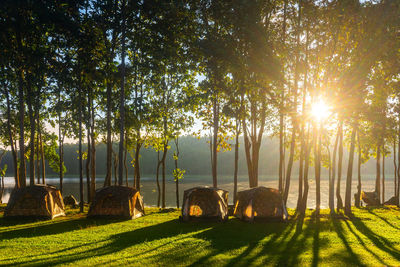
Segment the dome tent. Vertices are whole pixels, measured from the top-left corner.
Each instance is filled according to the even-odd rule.
[[[182,211],[182,215],[181,219],[184,221],[188,221],[194,219],[204,219],[208,220],[211,219],[215,220],[224,221],[228,219],[228,192],[224,190],[216,188],[204,187],[196,187],[184,191]]]
[[[281,195],[277,189],[263,187],[261,186],[238,192],[237,199],[235,205],[234,216],[240,219],[247,221],[254,221],[254,219],[264,219],[283,220],[287,220],[288,214]]]
[[[60,216],[65,216],[63,199],[60,190],[53,186],[45,185],[33,185],[19,188],[15,188],[12,192],[4,213],[4,217],[38,217],[50,219]]]
[[[122,218],[133,219],[144,215],[144,207],[142,197],[139,192],[139,191],[134,188],[125,186],[107,186],[97,190],[93,201],[90,206],[88,217],[103,216],[118,217]]]

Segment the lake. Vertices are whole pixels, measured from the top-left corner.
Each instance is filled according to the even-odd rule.
[[[141,192],[146,206],[157,206],[157,190],[155,177],[144,176],[141,180]],[[204,176],[203,177],[195,176],[186,176],[180,182],[180,206],[182,203],[183,191],[196,186],[212,186],[212,178]],[[64,196],[72,194],[79,200],[79,179],[75,177],[70,178],[64,178]],[[176,207],[175,183],[172,177],[168,176],[166,180],[166,205],[169,207]],[[288,202],[288,207],[292,208],[296,207],[298,191],[298,180],[297,175],[291,180]],[[221,176],[218,182],[218,187],[229,192],[229,201],[231,205],[233,201],[233,177]],[[321,208],[328,208],[328,179],[321,179]],[[268,176],[263,176],[259,178],[259,185],[274,188],[278,188],[278,179]],[[310,187],[307,204],[308,208],[315,208],[315,179],[309,179]],[[14,186],[14,178],[10,177],[5,177],[5,193],[2,199],[3,203],[6,203]],[[393,177],[386,177],[385,190],[385,201],[394,195],[394,190]],[[362,184],[362,190],[369,191],[373,191],[375,186],[375,180],[373,176],[363,177]],[[248,189],[248,182],[245,177],[239,177],[238,187],[238,191]],[[59,178],[46,178],[46,183],[58,187],[59,185]],[[357,181],[353,177],[352,190],[352,198],[357,189]],[[344,202],[345,180],[342,180],[341,187],[342,197]],[[103,184],[103,178],[99,178],[96,185],[99,189]],[[128,183],[132,186],[134,178],[130,178]],[[85,185],[85,196],[87,191]],[[160,182],[161,185],[161,177]]]

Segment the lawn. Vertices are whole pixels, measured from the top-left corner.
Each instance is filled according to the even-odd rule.
[[[291,219],[288,223],[269,222],[246,223],[232,217],[227,223],[200,222],[196,223],[182,223],[178,220],[179,212],[175,210],[162,212],[154,208],[146,208],[146,216],[133,220],[125,221],[102,219],[86,219],[85,214],[80,214],[75,210],[68,210],[68,215],[49,221],[36,221],[6,220],[0,217],[0,265],[124,265],[139,265],[143,266],[162,265],[273,265],[367,265],[371,266],[382,265],[400,265],[400,208],[353,209],[355,217],[350,220],[329,218],[326,209],[318,220],[309,213],[302,224],[300,220]],[[3,204],[0,214],[4,208]]]

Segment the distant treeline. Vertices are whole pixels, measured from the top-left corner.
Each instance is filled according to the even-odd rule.
[[[186,175],[204,175],[208,177],[211,175],[211,168],[209,144],[207,142],[208,138],[204,137],[199,139],[192,136],[185,136],[180,138],[180,151],[179,164],[180,168],[186,170]],[[279,150],[278,140],[265,137],[262,144],[260,154],[260,175],[278,176]],[[77,156],[78,158],[78,144],[64,144],[64,155],[65,165],[67,169],[66,176],[78,176],[79,170]],[[150,148],[143,148],[141,151],[141,171],[143,176],[155,175],[156,171],[157,157],[157,152]],[[218,175],[233,175],[234,151],[219,152],[218,163]],[[102,143],[97,145],[96,150],[96,159],[97,157],[96,172],[98,177],[105,176],[106,170],[106,145]],[[244,151],[243,140],[241,139],[240,153],[239,158],[239,175],[247,175],[247,169]],[[370,160],[362,165],[362,174],[365,176],[374,176],[375,172],[375,160]],[[174,167],[173,156],[175,149],[174,145],[172,144],[167,156],[166,166],[168,175],[172,175]],[[8,151],[0,165],[8,164],[6,176],[13,176],[13,164],[11,155]],[[394,171],[393,162],[391,155],[386,158],[387,162],[385,172],[391,177]],[[134,170],[131,163],[133,154],[131,150],[132,155],[128,155],[127,163],[129,176],[133,176]],[[49,176],[58,176],[58,173],[53,171],[46,163],[46,174]],[[323,168],[324,179],[327,178],[327,170]],[[113,150],[117,151],[117,144],[114,144]],[[294,174],[297,174],[297,165],[295,165]],[[347,160],[347,151],[346,151],[344,159]],[[310,176],[313,177],[313,171],[310,171]],[[83,146],[84,152],[87,148],[86,145]]]

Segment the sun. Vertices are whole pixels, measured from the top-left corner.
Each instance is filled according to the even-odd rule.
[[[312,104],[311,109],[311,116],[320,121],[329,117],[330,113],[330,109],[328,105],[322,100],[320,100]]]

